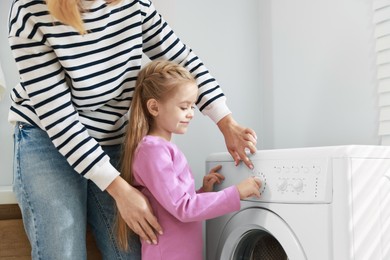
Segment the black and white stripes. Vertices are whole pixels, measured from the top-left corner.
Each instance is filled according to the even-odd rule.
[[[119,173],[109,164],[109,160],[99,145],[120,144],[125,131],[131,99],[137,74],[141,66],[143,52],[151,59],[165,59],[174,60],[186,67],[197,79],[199,86],[199,97],[197,104],[200,110],[216,122],[230,112],[226,106],[224,96],[217,82],[209,73],[199,58],[185,45],[177,37],[148,0],[126,0],[117,5],[107,5],[103,0],[85,1],[86,12],[83,17],[88,34],[80,35],[71,27],[60,23],[50,16],[44,1],[18,0],[13,3],[9,19],[9,42],[19,70],[21,82],[11,92],[12,104],[9,117],[10,122],[21,121],[36,125],[45,130],[57,148],[66,158],[76,171],[91,179],[103,190]]]

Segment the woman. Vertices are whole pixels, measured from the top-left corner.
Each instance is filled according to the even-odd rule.
[[[224,136],[226,144],[236,163],[242,160],[251,168],[251,163],[244,152],[247,147],[253,154],[256,149],[255,132],[236,123],[226,105],[222,90],[197,56],[180,41],[148,0],[97,0],[93,1],[73,0],[49,0],[43,1],[15,0],[11,7],[9,21],[9,41],[20,75],[20,83],[11,92],[12,103],[8,120],[15,124],[15,192],[22,211],[25,228],[32,246],[32,258],[37,259],[84,259],[86,254],[85,245],[86,221],[90,224],[102,254],[107,259],[139,259],[139,242],[133,241],[129,252],[119,251],[113,229],[115,203],[128,226],[144,240],[155,241],[162,230],[151,211],[147,200],[121,177],[118,168],[120,149],[128,119],[128,114],[137,74],[141,67],[141,58],[144,53],[152,60],[165,59],[180,63],[193,74],[199,87],[198,109],[216,123]]]

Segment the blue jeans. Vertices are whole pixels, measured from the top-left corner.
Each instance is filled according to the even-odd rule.
[[[140,259],[140,246],[139,239],[134,237],[131,241],[129,252],[122,252],[117,245],[116,236],[113,226],[115,215],[115,202],[107,192],[102,192],[93,182],[86,179],[77,173],[73,169],[53,145],[46,132],[37,127],[22,123],[18,123],[15,128],[14,141],[15,148],[14,161],[14,191],[17,197],[19,205],[22,211],[24,226],[32,247],[32,259],[66,259],[77,260],[86,259],[86,227],[88,222],[91,227],[95,239],[104,259]],[[120,157],[120,145],[102,147],[110,157],[112,165],[117,165]]]

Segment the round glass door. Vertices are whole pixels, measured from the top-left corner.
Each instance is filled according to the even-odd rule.
[[[216,252],[216,259],[223,260],[285,260],[289,259],[300,260],[308,260],[299,241],[286,222],[277,215],[267,209],[261,208],[249,208],[239,212],[231,217],[224,227],[219,240]]]
[[[255,229],[249,231],[242,236],[239,242],[233,255],[233,259],[238,260],[288,260],[287,255],[283,248],[276,238],[271,235],[263,230]]]

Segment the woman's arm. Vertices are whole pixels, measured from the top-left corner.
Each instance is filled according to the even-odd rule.
[[[184,66],[193,75],[197,82],[199,90],[198,97],[196,104],[200,111],[205,115],[209,117],[216,123],[231,112],[226,104],[226,98],[221,88],[216,80],[210,73],[200,58],[195,54],[191,48],[183,43],[175,34],[171,28],[155,9],[152,3],[146,0],[143,0],[144,3],[143,8],[144,19],[143,20],[143,49],[146,54],[151,60],[158,59],[163,59],[172,60]]]

